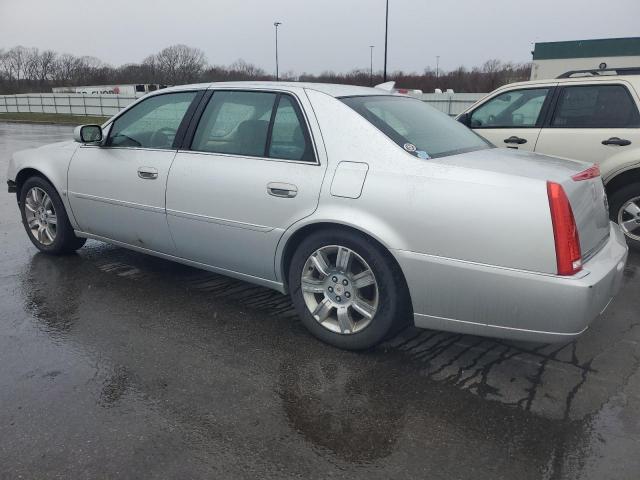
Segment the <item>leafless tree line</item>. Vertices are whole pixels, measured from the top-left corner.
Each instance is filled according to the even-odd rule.
[[[141,63],[126,64],[118,67],[111,66],[94,57],[60,54],[54,51],[18,46],[5,50],[0,49],[0,94],[46,92],[56,86],[70,86],[150,83],[172,85],[200,82],[242,80],[274,80],[273,76],[261,68],[241,60],[227,66],[209,65],[202,50],[184,45],[173,45],[145,58]],[[432,92],[436,88],[453,89],[457,92],[488,92],[506,83],[529,78],[530,66],[526,64],[503,63],[498,60],[491,60],[469,70],[462,66],[453,71],[436,73],[433,69],[427,68],[422,73],[392,72],[388,79],[396,80],[398,87],[419,89],[425,92]],[[368,69],[357,69],[347,73],[324,72],[318,75],[304,73],[300,75],[289,72],[281,75],[281,79],[296,81],[329,82],[364,85],[382,83],[382,72],[376,72],[372,75]]]

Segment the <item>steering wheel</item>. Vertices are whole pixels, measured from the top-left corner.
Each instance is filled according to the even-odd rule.
[[[174,129],[169,127],[163,127],[153,132],[150,138],[150,144],[154,147],[164,147],[171,146],[177,132],[178,131]]]

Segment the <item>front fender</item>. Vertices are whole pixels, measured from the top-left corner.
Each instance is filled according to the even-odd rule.
[[[52,184],[60,196],[67,212],[70,221],[73,227],[78,228],[71,211],[67,194],[67,173],[70,162],[79,145],[78,143],[71,141],[67,141],[36,148],[19,151],[13,154],[9,164],[7,175],[7,179],[19,184],[22,180],[21,173],[31,169],[44,177]]]

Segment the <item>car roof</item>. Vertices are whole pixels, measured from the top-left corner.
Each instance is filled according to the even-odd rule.
[[[640,87],[640,75],[593,75],[589,76],[581,76],[564,78],[541,79],[519,82],[511,83],[500,88],[537,85],[554,83],[565,84],[570,83],[593,82],[609,82],[619,80],[623,80],[634,85],[636,87]]]
[[[376,88],[339,84],[300,82],[251,81],[238,81],[234,82],[220,82],[193,84],[170,87],[154,92],[157,93],[171,91],[180,91],[198,89],[216,89],[233,88],[235,89],[245,87],[251,89],[268,89],[272,88],[283,89],[298,89],[302,88],[318,91],[334,97],[360,96],[377,95],[391,95],[392,93],[388,91]]]

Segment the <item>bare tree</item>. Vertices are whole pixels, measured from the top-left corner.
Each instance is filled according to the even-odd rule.
[[[38,70],[38,79],[41,84],[45,83],[45,81],[51,80],[53,75],[55,63],[57,59],[57,53],[51,50],[45,50],[39,55]]]
[[[22,46],[16,46],[9,50],[6,55],[7,55],[6,60],[8,66],[9,76],[17,81],[24,77],[23,73],[24,73],[25,66],[27,53],[27,49]]]
[[[172,84],[180,84],[189,83],[197,80],[202,73],[206,65],[206,59],[203,51],[199,49],[180,44],[167,47],[154,56],[154,61],[159,75],[163,83]]]
[[[23,66],[23,78],[26,80],[33,80],[38,77],[39,63],[39,50],[36,48],[25,48],[23,52],[24,61]]]
[[[181,84],[202,81],[273,80],[272,76],[259,67],[240,59],[229,66],[208,66],[204,54],[201,50],[183,45],[173,45],[145,58],[142,62],[113,67],[94,57],[79,57],[69,54],[58,54],[50,50],[40,52],[36,49],[17,46],[6,51],[0,50],[0,94],[34,92],[43,92],[54,86],[72,86],[123,83],[142,83]],[[530,65],[506,63],[494,59],[470,70],[460,67],[450,72],[440,71],[437,78],[432,67],[428,66],[419,73],[398,71],[391,74],[390,79],[395,80],[399,87],[417,89],[430,93],[436,88],[451,88],[458,92],[488,92],[506,83],[527,79],[530,73]],[[292,81],[328,82],[361,85],[370,85],[370,72],[366,67],[345,73],[326,71],[318,75],[302,73],[299,77],[291,70],[282,77]],[[374,72],[373,84],[382,82],[382,72]]]

